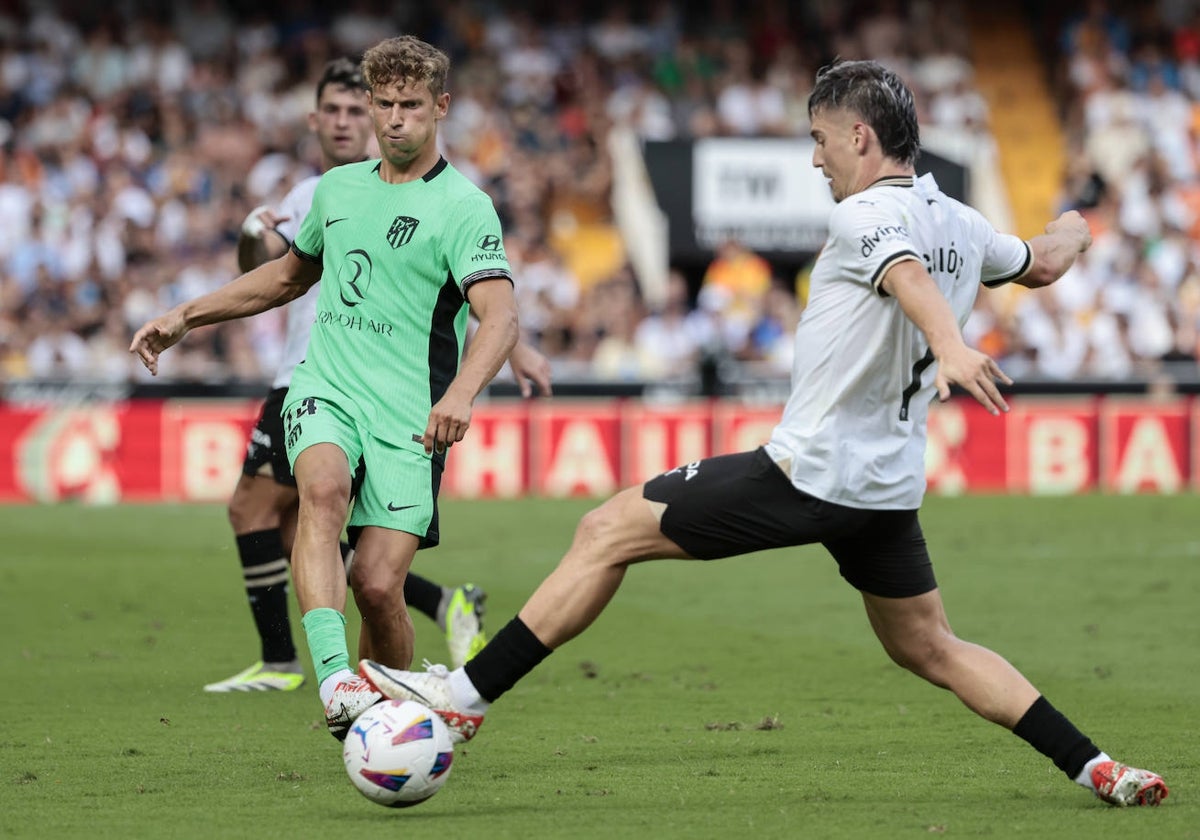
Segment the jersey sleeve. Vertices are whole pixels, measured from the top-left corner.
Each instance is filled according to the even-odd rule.
[[[493,278],[504,278],[512,282],[512,273],[505,253],[500,222],[491,200],[481,192],[461,201],[455,209],[452,224],[446,236],[446,255],[451,273],[465,296],[470,285],[481,280]]]
[[[324,244],[321,204],[328,183],[323,176],[313,192],[311,204],[291,244],[292,251],[301,259],[318,264],[322,263]]]
[[[1021,277],[1027,273],[1032,266],[1033,258],[1032,251],[1027,242],[1014,235],[999,233],[980,215],[979,222],[985,230],[982,236],[984,243],[982,255],[981,281],[984,286],[994,288]]]
[[[830,217],[830,239],[836,243],[836,255],[840,274],[869,285],[881,296],[888,296],[880,285],[888,269],[900,262],[911,260],[922,261],[899,208],[885,199],[856,195],[846,199],[835,207]]]

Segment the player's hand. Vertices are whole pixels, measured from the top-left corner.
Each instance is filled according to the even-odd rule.
[[[1092,237],[1089,225],[1082,215],[1073,209],[1062,214],[1056,219],[1047,224],[1045,230],[1046,234],[1065,234],[1076,238],[1079,243],[1078,248],[1079,252],[1085,251],[1092,245]]]
[[[261,239],[265,231],[275,229],[279,224],[290,219],[290,216],[276,213],[273,209],[265,205],[260,205],[252,210],[243,221],[241,228],[242,233],[250,238]]]
[[[954,351],[939,359],[935,381],[939,399],[944,402],[950,397],[950,385],[956,384],[963,388],[993,415],[1008,411],[1009,407],[998,389],[997,381],[1011,386],[1012,381],[988,355],[961,344]]]
[[[462,440],[470,425],[471,415],[471,400],[459,397],[453,389],[448,389],[444,396],[432,407],[422,441],[427,455],[434,452],[443,453],[452,444]]]
[[[532,395],[534,385],[542,396],[552,396],[550,363],[544,355],[523,341],[519,341],[514,347],[509,358],[510,367],[517,383],[522,397],[527,398]]]
[[[152,375],[157,375],[158,357],[161,352],[177,343],[189,331],[181,317],[172,311],[143,325],[136,333],[129,348],[129,352],[136,354]]]

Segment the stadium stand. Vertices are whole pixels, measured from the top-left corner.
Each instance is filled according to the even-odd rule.
[[[1094,251],[1048,295],[982,295],[967,334],[1015,375],[1045,379],[1195,376],[1200,316],[1200,277],[1194,258],[1200,226],[1200,191],[1195,160],[1200,88],[1200,23],[1165,4],[1150,15],[1142,4],[1051,3],[1031,18],[956,2],[788,3],[656,2],[644,10],[634,4],[453,2],[424,8],[362,0],[323,10],[317,4],[196,0],[167,4],[30,3],[0,5],[0,368],[6,381],[146,382],[146,374],[124,352],[133,328],[158,311],[233,278],[235,231],[250,207],[279,199],[293,183],[314,171],[315,153],[303,128],[315,75],[329,56],[359,52],[379,37],[409,30],[447,49],[453,60],[451,112],[442,132],[446,156],[493,196],[505,224],[529,338],[551,356],[559,378],[698,381],[704,364],[753,365],[782,376],[791,361],[786,334],[803,304],[790,266],[774,265],[770,286],[751,322],[729,331],[699,293],[707,264],[654,265],[654,242],[634,242],[616,214],[639,172],[614,164],[610,150],[658,140],[807,135],[806,96],[815,70],[835,57],[874,57],[896,68],[914,85],[928,142],[970,158],[972,199],[994,222],[1029,236],[1027,218],[1071,206],[1087,212],[1097,232]],[[259,385],[268,378],[281,347],[282,320],[270,314],[197,331],[163,361],[162,377],[179,382]]]

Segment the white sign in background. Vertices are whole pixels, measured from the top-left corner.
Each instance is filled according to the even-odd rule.
[[[728,238],[736,238],[749,247],[762,250],[816,250],[822,245],[826,234],[828,215],[834,204],[826,179],[812,164],[813,141],[809,139],[745,139],[712,138],[697,141],[693,148],[693,214],[697,241],[702,247],[715,248]]]

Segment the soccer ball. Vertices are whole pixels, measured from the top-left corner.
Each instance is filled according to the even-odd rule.
[[[389,807],[410,807],[425,801],[437,793],[449,776],[453,757],[453,748],[449,730],[439,716],[428,708],[414,701],[384,700],[367,709],[358,717],[344,741],[343,756],[346,770],[355,787],[370,800]]]

